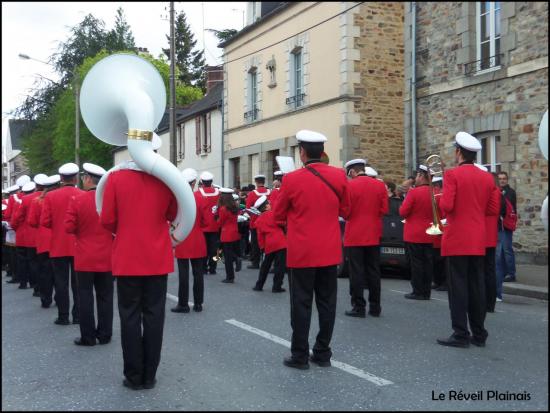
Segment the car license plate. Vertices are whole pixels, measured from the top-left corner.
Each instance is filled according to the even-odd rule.
[[[405,251],[404,248],[390,247],[382,247],[381,250],[382,253],[387,254],[405,255]]]

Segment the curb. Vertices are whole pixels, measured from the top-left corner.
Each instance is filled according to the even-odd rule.
[[[523,284],[515,283],[503,283],[503,293],[507,294],[527,297],[539,299],[548,301],[548,289],[543,287],[536,287]]]

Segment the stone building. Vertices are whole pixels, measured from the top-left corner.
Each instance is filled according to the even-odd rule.
[[[27,161],[22,152],[23,146],[23,136],[31,127],[32,121],[20,119],[4,119],[6,130],[2,140],[2,188],[8,187],[14,185],[18,177],[30,173],[27,163]]]
[[[295,133],[302,128],[319,131],[329,137],[325,149],[332,165],[341,167],[349,159],[363,157],[385,178],[401,180],[404,172],[403,115],[404,66],[403,25],[403,2],[287,2],[276,4],[269,2],[255,2],[248,7],[254,12],[246,27],[221,45],[224,49],[224,113],[225,181],[229,186],[250,184],[254,175],[261,173],[266,174],[269,184],[273,173],[278,168],[274,158],[278,155],[293,156],[299,166],[299,158]]]
[[[510,178],[510,185],[517,190],[519,221],[517,230],[514,235],[514,249],[520,262],[547,263],[547,237],[539,217],[541,204],[548,191],[548,162],[542,155],[537,142],[539,124],[548,106],[548,2],[406,2],[405,6],[405,118],[405,152],[406,166],[408,173],[431,153],[440,154],[449,167],[454,163],[452,142],[457,131],[463,130],[480,138],[483,147],[477,162],[484,164],[493,172],[506,171]]]

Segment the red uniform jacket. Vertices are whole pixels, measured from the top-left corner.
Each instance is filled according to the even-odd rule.
[[[218,221],[221,228],[221,232],[220,239],[221,242],[233,242],[239,240],[241,237],[238,231],[238,225],[237,221],[238,217],[238,214],[234,214],[229,211],[223,206],[217,211]]]
[[[202,208],[202,216],[205,221],[206,225],[202,232],[218,232],[220,228],[219,227],[219,223],[215,220],[214,215],[212,212],[212,207],[217,205],[220,194],[218,189],[213,187],[202,187],[197,191],[201,196],[203,198],[203,202],[201,202]]]
[[[15,193],[14,195],[10,195],[8,199],[7,208],[3,213],[3,220],[9,222],[11,221],[11,217],[13,213],[14,209],[18,203],[16,199]],[[19,199],[20,200],[18,196],[17,199]]]
[[[428,185],[419,185],[409,191],[399,210],[399,215],[406,219],[403,238],[405,242],[416,243],[427,243],[431,244],[434,241],[432,236],[428,235],[425,231],[429,228],[433,220],[433,216],[431,200],[430,190]]]
[[[42,211],[43,199],[39,196],[33,200],[29,213],[27,221],[31,227],[36,228],[36,249],[38,254],[49,252],[49,250],[51,239],[51,229],[40,225],[41,213]]]
[[[176,246],[174,253],[176,258],[183,259],[191,259],[202,258],[207,256],[206,242],[203,230],[207,227],[207,224],[204,215],[204,199],[199,192],[194,192],[196,204],[196,219],[192,230],[186,239]],[[207,211],[209,215],[213,215],[211,211]]]
[[[164,275],[170,273],[174,270],[174,260],[169,231],[169,221],[175,220],[177,212],[177,201],[168,187],[161,181],[153,176],[141,171],[129,170],[119,170],[110,174],[105,187],[101,214],[100,219],[103,226],[109,231],[115,234],[112,251],[112,275],[126,276]]]
[[[340,226],[338,216],[347,216],[350,206],[347,179],[343,170],[318,162],[308,165],[320,173],[325,179],[329,181],[337,192],[339,197],[319,178],[305,168],[301,168],[286,175],[281,187],[274,211],[275,222],[287,222],[287,267],[292,268],[322,267],[337,265],[342,261],[342,246]]]
[[[271,209],[273,210],[275,204],[280,193],[280,188],[275,188],[273,189],[272,189],[270,194],[269,197],[269,202],[271,205]]]
[[[496,215],[486,215],[485,219],[486,225],[486,232],[485,230],[486,238],[486,248],[496,247],[498,242],[498,226],[499,214]],[[498,187],[495,184],[491,197],[491,204],[498,204],[500,209],[501,193]]]
[[[14,226],[15,222],[14,221],[17,210],[20,206],[22,202],[21,198],[23,193],[18,193],[10,196],[10,201],[8,207],[6,211],[6,219],[9,223],[12,229],[16,231],[16,246],[20,246],[19,241],[20,243],[19,237],[25,244],[25,233],[24,229],[20,229],[20,231],[15,230]]]
[[[73,234],[68,234],[65,230],[64,220],[67,209],[72,197],[81,194],[83,191],[71,185],[67,185],[46,194],[43,203],[40,224],[51,229],[51,238],[49,250],[49,254],[51,258],[70,256],[74,256],[75,238]]]
[[[95,199],[95,189],[76,195],[70,203],[66,213],[64,223],[66,232],[75,235],[76,240],[74,258],[74,267],[75,271],[88,272],[111,272],[111,258],[113,238],[112,233],[104,228],[101,224],[96,210]]]
[[[389,210],[387,190],[384,183],[371,177],[365,176],[360,176],[348,182],[348,189],[350,196],[350,206],[348,216],[343,216],[347,221],[345,226],[344,241],[344,246],[348,247],[355,246],[375,246],[380,244],[380,239],[382,235],[382,218]]]
[[[260,248],[264,250],[265,254],[269,254],[276,251],[287,248],[286,238],[281,226],[277,225],[272,210],[263,213],[256,219],[256,228],[258,236],[258,243]]]
[[[16,246],[32,248],[36,248],[36,229],[30,226],[27,222],[27,217],[29,213],[32,202],[35,198],[41,194],[40,192],[35,192],[21,197],[21,203],[14,213],[10,224],[15,231],[16,229]]]
[[[258,198],[259,198],[263,195],[265,195],[271,203],[270,193],[272,192],[267,188],[263,187],[259,187],[254,190],[249,192],[246,199],[246,203],[245,205],[247,209],[253,207]],[[256,229],[255,223],[258,216],[251,214],[250,216],[250,220],[249,229]]]
[[[441,210],[446,214],[447,224],[443,234],[441,256],[485,256],[486,242],[486,233],[485,215],[497,215],[499,211],[499,204],[494,202],[492,195],[495,184],[491,175],[479,169],[474,164],[465,164],[446,171],[444,175],[443,193],[440,204]]]

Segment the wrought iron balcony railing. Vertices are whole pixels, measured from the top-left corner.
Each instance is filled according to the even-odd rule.
[[[297,107],[301,106],[304,100],[306,95],[305,93],[302,93],[295,96],[292,96],[288,98],[286,98],[286,104],[289,105],[293,105],[293,104]]]
[[[244,119],[247,121],[252,121],[257,119],[257,115],[259,110],[256,108],[244,113]]]
[[[493,56],[468,63],[464,64],[464,74],[469,75],[485,70],[493,68],[501,65],[503,54],[499,54]]]

